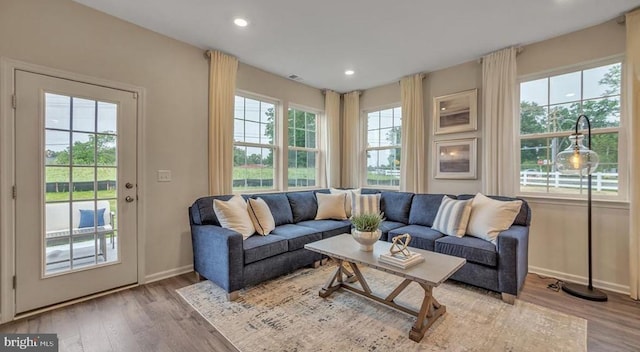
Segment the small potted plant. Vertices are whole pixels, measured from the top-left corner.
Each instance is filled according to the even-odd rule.
[[[373,244],[380,238],[381,234],[379,227],[380,223],[384,220],[383,213],[370,213],[368,214],[363,214],[352,216],[351,222],[354,227],[352,230],[352,236],[360,245],[360,250],[365,251],[373,251]]]

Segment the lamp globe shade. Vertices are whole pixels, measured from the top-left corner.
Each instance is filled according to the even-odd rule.
[[[556,156],[556,167],[557,171],[563,174],[578,175],[590,175],[597,169],[599,162],[598,154],[584,146],[584,135],[580,134],[572,135],[569,138],[571,142],[570,146]]]

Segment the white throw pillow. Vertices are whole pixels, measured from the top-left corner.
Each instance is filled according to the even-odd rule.
[[[380,193],[374,194],[356,194],[354,191],[352,194],[352,216],[357,216],[363,214],[376,214],[380,213],[380,201],[381,195]]]
[[[275,221],[268,205],[261,197],[256,199],[249,199],[247,205],[248,213],[251,219],[257,233],[264,236],[268,234],[275,229]]]
[[[356,189],[344,189],[346,190],[331,188],[330,190],[331,194],[344,194],[346,195],[345,202],[345,210],[347,218],[351,217],[352,213],[352,195],[355,194],[359,195],[361,191],[361,189],[360,188]]]
[[[463,237],[465,235],[471,212],[471,206],[472,200],[455,200],[447,196],[444,196],[432,226],[432,229],[436,230],[446,235],[459,237]]]
[[[347,219],[345,205],[346,193],[336,194],[330,194],[316,193],[317,202],[318,208],[315,220],[329,219],[342,220]]]
[[[502,201],[491,199],[479,193],[473,199],[471,206],[471,213],[467,230],[467,234],[495,243],[499,233],[509,228],[512,224],[519,212],[522,205],[522,200],[506,201]]]
[[[241,196],[237,195],[226,201],[215,199],[213,202],[214,211],[222,227],[227,228],[242,234],[244,240],[245,240],[255,233],[255,229],[248,213],[247,208],[247,204]]]

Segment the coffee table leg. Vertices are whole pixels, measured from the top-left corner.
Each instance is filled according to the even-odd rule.
[[[420,342],[428,328],[442,315],[446,312],[446,307],[433,298],[432,293],[432,287],[423,284],[419,284],[425,290],[425,295],[419,312],[416,321],[409,334],[409,338],[414,341]]]
[[[332,275],[319,292],[319,297],[325,298],[329,296],[333,292],[341,287],[343,279],[342,276],[343,271],[342,260],[338,260],[336,269]],[[336,281],[338,282],[336,285]]]

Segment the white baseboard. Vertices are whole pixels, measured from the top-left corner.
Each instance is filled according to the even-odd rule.
[[[580,276],[547,269],[542,268],[533,266],[529,266],[529,272],[537,274],[544,276],[553,277],[560,280],[569,282],[582,284],[586,285],[588,282],[588,278]],[[630,293],[630,287],[628,286],[618,284],[600,280],[593,279],[593,286],[602,289],[627,295],[631,294]]]
[[[176,268],[152,274],[145,276],[144,284],[147,284],[153,282],[180,275],[194,271],[192,263],[191,265]]]

